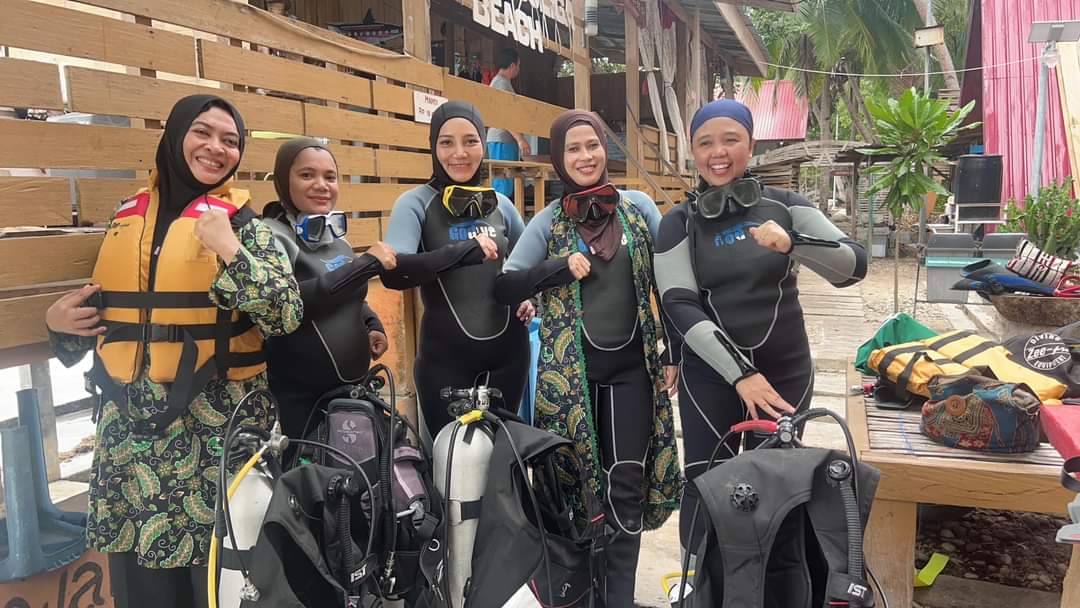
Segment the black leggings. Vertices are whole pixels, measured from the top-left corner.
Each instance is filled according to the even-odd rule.
[[[419,351],[414,362],[413,372],[419,407],[424,417],[424,425],[433,441],[439,431],[452,420],[447,410],[448,403],[440,398],[440,390],[445,387],[466,388],[485,380],[481,375],[489,371],[488,385],[499,389],[503,395],[502,407],[516,414],[525,387],[530,361],[530,352],[527,329],[514,315],[503,334],[490,340],[474,340],[464,335],[455,323],[440,324],[433,321],[429,311],[421,324]]]
[[[606,606],[632,607],[633,602],[645,497],[644,492],[644,463],[651,435],[653,418],[653,388],[645,366],[642,343],[639,337],[618,351],[601,351],[586,344],[587,373],[595,423],[599,438],[606,493],[603,504],[607,520],[616,533],[607,549]]]
[[[728,383],[707,364],[688,349],[684,347],[679,379],[679,405],[684,444],[685,476],[688,482],[705,472],[707,465],[721,438],[735,424],[750,417],[734,387]],[[794,344],[788,342],[785,349],[773,348],[771,352],[754,351],[755,364],[778,393],[799,412],[808,408],[812,399],[814,374],[808,345],[804,339]],[[703,526],[702,517],[698,517],[698,524],[691,530],[693,512],[698,500],[692,484],[687,482],[680,509],[680,538],[683,549],[698,547]],[[738,453],[741,445],[748,449],[755,447],[765,438],[754,434],[735,434],[719,449],[714,465],[730,458]]]
[[[207,585],[208,567],[200,566],[160,569],[148,568],[138,565],[136,555],[132,553],[107,553],[111,591],[116,608],[208,608]]]

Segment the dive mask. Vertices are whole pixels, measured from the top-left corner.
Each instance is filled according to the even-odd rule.
[[[744,177],[720,186],[711,187],[705,191],[697,194],[691,205],[701,217],[712,219],[754,206],[761,200],[762,188],[760,183],[755,177]]]
[[[444,188],[442,201],[444,206],[452,216],[460,218],[464,217],[479,218],[486,217],[498,207],[498,200],[496,192],[493,188],[451,185]]]
[[[335,211],[325,214],[308,215],[299,220],[295,226],[296,234],[304,241],[313,244],[321,243],[325,231],[329,229],[334,238],[343,238],[347,232],[347,215],[343,212]]]
[[[613,213],[621,199],[621,195],[612,184],[608,183],[590,189],[566,195],[562,200],[563,209],[569,217],[579,223],[591,219],[600,219]]]

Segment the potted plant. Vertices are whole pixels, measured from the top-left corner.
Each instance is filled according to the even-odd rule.
[[[1068,177],[1063,184],[1051,184],[1040,188],[1037,199],[1027,194],[1023,209],[1017,206],[1015,199],[1009,201],[1006,211],[1006,229],[1012,232],[1023,232],[1034,245],[1044,252],[1073,261],[1077,256],[1077,250],[1080,245],[1080,203],[1070,195],[1072,188],[1072,178]]]
[[[960,125],[974,107],[974,101],[955,111],[950,111],[948,101],[931,98],[911,87],[899,99],[889,98],[883,105],[870,98],[866,99],[867,108],[875,120],[875,130],[881,143],[878,147],[859,150],[867,155],[885,157],[888,161],[871,166],[869,173],[878,176],[866,193],[870,198],[879,192],[887,191],[885,202],[895,225],[905,212],[920,210],[928,193],[934,192],[941,196],[948,196],[949,191],[927,174],[933,164],[945,160],[938,150],[954,140],[961,131],[976,127],[978,123]],[[899,239],[894,239],[894,312],[899,312]]]

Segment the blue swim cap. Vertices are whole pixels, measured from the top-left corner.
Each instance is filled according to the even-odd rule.
[[[707,121],[714,118],[725,117],[733,119],[740,123],[747,131],[751,138],[753,137],[753,119],[750,109],[742,103],[731,99],[722,99],[710,102],[700,108],[693,116],[690,127],[690,135],[692,139],[695,132]]]

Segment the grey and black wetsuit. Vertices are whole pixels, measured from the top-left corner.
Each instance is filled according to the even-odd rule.
[[[267,340],[268,372],[270,387],[278,402],[282,430],[287,436],[301,437],[312,410],[320,396],[339,386],[360,381],[367,373],[370,362],[369,330],[383,331],[381,323],[365,301],[368,289],[367,282],[384,269],[374,256],[364,254],[356,257],[350,244],[344,238],[330,238],[316,245],[302,241],[296,234],[292,224],[281,203],[270,203],[264,210],[263,220],[273,230],[276,245],[289,257],[304,303],[304,318],[299,328],[292,333]]]
[[[692,479],[703,472],[720,439],[732,425],[748,416],[733,384],[759,371],[788,403],[801,410],[808,407],[813,393],[813,365],[796,283],[799,265],[807,267],[838,287],[850,286],[863,278],[868,270],[865,249],[844,234],[802,196],[788,190],[766,187],[759,204],[715,219],[706,219],[691,210],[690,201],[678,205],[663,218],[656,249],[655,270],[664,312],[684,339],[680,366],[680,412],[683,431],[686,478]],[[748,230],[772,219],[792,235],[793,249],[787,256],[758,245]],[[696,499],[687,491],[682,502],[681,534],[684,548],[690,536],[690,516]],[[718,454],[721,460],[736,454],[740,438],[736,436]]]
[[[580,282],[583,313],[583,346],[588,381],[606,486],[605,513],[618,534],[608,545],[606,586],[608,605],[631,605],[642,523],[645,480],[645,461],[653,426],[653,385],[646,366],[642,336],[637,317],[638,305],[631,259],[625,240],[612,258],[607,261],[592,253],[579,235],[577,248],[591,262],[590,274]],[[548,258],[548,251],[552,233],[552,211],[560,202],[556,199],[531,220],[496,283],[496,296],[503,302],[518,301],[575,280],[568,267],[568,258]],[[624,190],[622,197],[645,218],[651,240],[656,238],[662,216],[654,203],[645,193]],[[551,344],[541,344],[541,356],[552,349]],[[670,357],[673,349],[668,348],[664,358]],[[543,314],[543,297],[539,314]]]
[[[508,253],[513,250],[524,229],[524,224],[512,203],[500,193],[497,208],[481,219],[453,217],[441,202],[441,191],[426,183],[403,194],[394,205],[384,241],[398,254],[396,269],[383,274],[384,285],[394,289],[419,288],[425,311],[420,326],[418,351],[414,364],[414,380],[425,423],[432,437],[451,420],[444,402],[438,397],[441,387],[471,387],[482,373],[490,372],[489,384],[503,393],[505,407],[516,413],[525,386],[529,363],[528,328],[516,317],[517,307],[497,303],[494,296],[494,284]],[[479,233],[488,234],[498,245],[500,260],[483,262],[483,253],[474,237]]]

